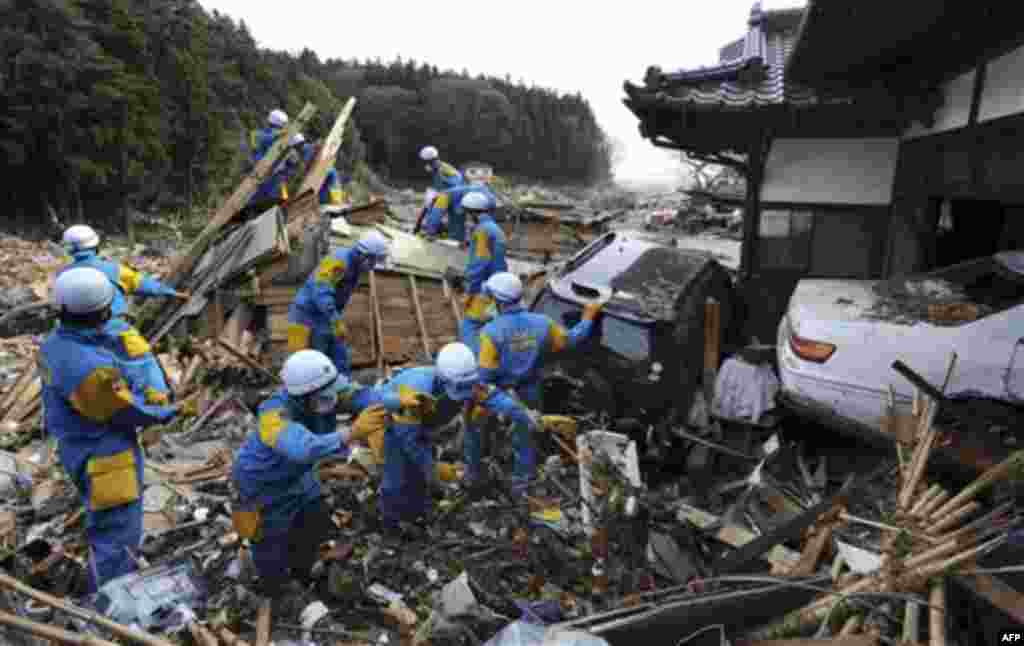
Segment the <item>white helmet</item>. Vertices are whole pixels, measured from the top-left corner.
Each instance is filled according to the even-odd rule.
[[[464,196],[460,204],[464,210],[477,211],[489,211],[493,209],[493,205],[491,199],[486,194],[481,191],[473,191]]]
[[[473,386],[479,383],[479,374],[476,359],[472,351],[467,345],[460,343],[450,343],[442,348],[438,354],[436,361],[436,367],[445,387],[447,393],[450,398],[457,401],[464,401],[472,395]]]
[[[388,240],[378,231],[372,230],[362,236],[357,243],[355,248],[363,255],[380,259],[388,255],[390,244]]]
[[[437,159],[439,155],[437,148],[430,146],[426,146],[420,150],[419,155],[422,161],[428,162]]]
[[[305,136],[301,133],[295,133],[290,140],[289,146],[296,146],[302,144],[306,142]]]
[[[296,352],[287,359],[282,369],[281,376],[288,394],[295,396],[304,396],[319,390],[335,382],[341,382],[339,386],[344,386],[347,381],[343,376],[339,377],[337,370],[330,359],[319,351],[307,349]]]
[[[62,239],[63,244],[73,253],[84,250],[96,248],[100,242],[99,236],[95,230],[88,226],[84,225],[75,225],[68,228],[64,233]]]
[[[97,313],[110,306],[115,296],[114,287],[104,274],[98,270],[90,267],[77,267],[62,273],[57,277],[54,286],[54,298],[56,306],[72,314],[81,315]]]
[[[500,272],[491,276],[484,284],[484,292],[492,297],[498,302],[507,304],[517,302],[522,298],[523,292],[523,286],[521,281],[515,274],[508,272]]]
[[[276,109],[268,114],[268,123],[272,126],[282,128],[288,124],[289,120],[287,113],[280,109]]]

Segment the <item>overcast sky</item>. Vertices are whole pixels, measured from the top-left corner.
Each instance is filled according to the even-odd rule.
[[[622,103],[622,82],[628,79],[639,84],[648,65],[658,65],[667,70],[715,64],[719,47],[743,35],[753,0],[716,0],[712,2],[647,0],[618,3],[583,2],[579,0],[521,0],[509,3],[487,3],[475,12],[471,3],[444,3],[407,0],[378,0],[352,3],[317,0],[295,0],[260,3],[249,0],[198,0],[202,6],[245,21],[260,46],[296,52],[307,46],[322,58],[375,58],[390,61],[399,55],[446,69],[503,77],[507,73],[515,79],[569,93],[578,91],[589,101],[602,128],[624,147],[624,158],[616,169],[616,178],[627,183],[676,183],[680,171],[672,153],[655,148],[640,137],[635,116]],[[803,0],[764,0],[764,9],[803,6]]]

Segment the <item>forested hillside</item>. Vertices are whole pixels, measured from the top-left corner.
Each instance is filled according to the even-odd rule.
[[[596,181],[609,177],[610,148],[585,99],[494,78],[472,78],[410,61],[321,60],[308,49],[297,56],[260,49],[245,25],[217,13],[208,14],[193,0],[0,0],[0,158],[4,180],[1,188],[7,224],[28,225],[53,215],[65,222],[84,217],[97,224],[114,217],[124,195],[134,207],[146,211],[196,208],[237,183],[248,132],[261,124],[268,111],[281,106],[294,116],[307,100],[320,108],[311,133],[325,133],[346,98],[358,96],[354,137],[348,137],[338,165],[348,172],[365,160],[376,172],[395,179],[423,178],[416,151],[427,142],[440,147],[444,159],[457,163],[480,159],[492,163],[500,173],[557,181]]]

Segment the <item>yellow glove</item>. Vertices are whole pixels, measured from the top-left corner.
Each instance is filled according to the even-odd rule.
[[[465,294],[462,299],[462,307],[463,311],[468,311],[472,303],[473,295],[469,294]]]
[[[432,396],[402,388],[399,392],[399,402],[402,407],[407,410],[416,412],[419,419],[426,419],[433,415],[436,410],[436,402]]]
[[[153,387],[150,386],[145,389],[145,403],[150,405],[163,406],[167,406],[169,403],[169,398],[167,393],[160,391]]]
[[[383,465],[385,461],[384,456],[384,437],[385,433],[383,430],[373,433],[366,438],[366,441],[369,447],[375,463],[379,465]]]
[[[334,324],[334,333],[336,337],[342,340],[346,340],[348,335],[348,331],[347,326],[343,319],[338,319]]]
[[[196,417],[199,413],[199,400],[196,396],[180,403],[179,408],[179,414],[186,417]]]
[[[475,424],[480,423],[488,417],[489,411],[484,406],[476,404],[472,406],[469,412],[468,418],[470,423]]]
[[[586,320],[593,321],[602,310],[604,306],[604,303],[589,303],[583,307],[582,319]]]
[[[555,433],[561,436],[568,441],[575,441],[577,433],[577,424],[576,420],[568,416],[554,415],[543,415],[541,418],[541,426],[545,432]]]
[[[454,464],[445,462],[437,462],[435,468],[437,479],[443,482],[453,482],[461,479],[461,469]]]
[[[381,405],[375,405],[364,410],[357,418],[352,426],[349,441],[364,440],[374,433],[384,431],[386,427],[388,416],[385,408]]]

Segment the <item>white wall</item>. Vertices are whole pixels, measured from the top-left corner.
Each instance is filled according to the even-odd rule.
[[[864,139],[778,139],[773,141],[767,158],[761,196],[762,202],[786,202],[812,204],[888,205],[891,199],[899,142],[898,138],[868,138]]]
[[[934,116],[935,120],[933,127],[927,128],[919,123],[912,124],[903,135],[904,139],[909,139],[959,128],[967,125],[969,118],[974,85],[975,71],[972,70],[946,83],[942,89],[944,100],[942,106],[937,109]]]
[[[987,64],[978,117],[979,122],[1014,114],[1024,112],[1024,46],[998,58],[994,59]]]

